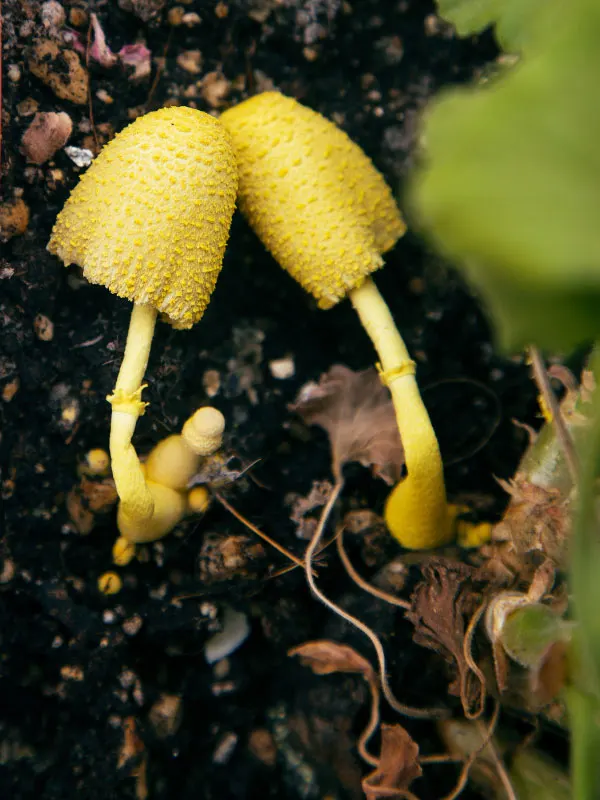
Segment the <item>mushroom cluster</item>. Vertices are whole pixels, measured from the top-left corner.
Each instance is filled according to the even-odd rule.
[[[219,448],[225,420],[215,409],[200,409],[184,426],[181,434],[160,441],[142,466],[131,442],[137,419],[143,412],[142,383],[158,313],[175,328],[190,328],[203,316],[221,268],[236,198],[251,225],[278,262],[316,299],[319,306],[328,309],[346,297],[352,302],[379,355],[381,380],[389,387],[404,448],[408,475],[391,491],[384,514],[392,534],[406,547],[426,549],[449,541],[451,527],[438,442],[419,392],[413,362],[371,275],[383,265],[383,256],[405,232],[405,225],[390,190],[367,156],[344,132],[316,112],[278,93],[268,91],[227,110],[219,119],[187,107],[170,107],[139,117],[104,148],[72,192],[53,229],[48,249],[68,264],[80,264],[87,279],[134,303],[122,365],[110,401],[112,408],[110,447],[113,475],[120,500],[114,560],[122,565],[132,556],[137,542],[152,541],[170,531],[192,507],[202,508],[208,498],[186,491],[201,458]]]

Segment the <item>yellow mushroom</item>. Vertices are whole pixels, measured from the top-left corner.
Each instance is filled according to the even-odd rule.
[[[121,566],[127,564],[135,556],[135,545],[154,541],[166,535],[188,514],[204,512],[208,506],[208,491],[203,487],[188,492],[189,483],[198,471],[203,458],[213,454],[221,446],[225,423],[223,415],[216,408],[204,407],[197,410],[185,423],[180,434],[172,435],[160,441],[150,453],[143,467],[143,476],[146,490],[152,499],[154,511],[152,516],[146,519],[130,513],[128,505],[120,502],[117,514],[117,520],[120,536],[113,547],[113,562]]]
[[[110,445],[113,475],[120,499],[120,521],[127,520],[127,526],[147,523],[152,528],[172,510],[154,507],[169,498],[147,482],[131,441],[137,419],[146,408],[140,396],[158,312],[175,328],[189,328],[202,317],[218,277],[229,232],[237,187],[237,170],[229,136],[218,120],[198,110],[175,106],[144,115],[123,130],[101,152],[70,195],[54,226],[48,248],[68,265],[74,262],[82,267],[86,278],[92,283],[105,285],[111,292],[132,301],[133,307],[124,356],[113,394],[108,399],[112,406]]]
[[[278,262],[316,299],[320,308],[329,308],[346,296],[351,300],[378,353],[382,379],[391,391],[404,448],[408,476],[392,490],[386,505],[386,521],[393,535],[406,547],[424,548],[442,545],[452,537],[438,443],[415,380],[415,367],[387,307],[370,275],[383,265],[382,254],[391,248],[406,229],[390,189],[363,151],[342,131],[319,114],[280,93],[268,92],[254,97],[224,112],[220,119],[231,135],[239,169],[239,205],[251,225]]]

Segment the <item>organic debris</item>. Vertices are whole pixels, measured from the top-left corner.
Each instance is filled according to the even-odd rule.
[[[570,511],[571,503],[570,495],[566,497],[559,489],[541,487],[534,484],[521,473],[517,473],[511,481],[498,481],[511,497],[509,505],[501,521],[493,528],[493,540],[497,542],[509,542],[521,559],[534,550],[552,559],[557,566],[565,566],[571,527]]]
[[[314,533],[319,520],[314,516],[309,516],[312,512],[323,507],[326,503],[331,493],[333,486],[330,482],[326,481],[313,481],[310,492],[304,497],[300,495],[292,494],[286,498],[287,503],[291,505],[290,519],[297,526],[296,533],[297,537],[304,540],[310,541]]]
[[[332,455],[332,470],[336,479],[340,478],[344,464],[355,461],[371,469],[374,475],[382,479],[389,485],[394,485],[400,479],[404,458],[393,405],[387,389],[383,386],[375,369],[371,368],[356,372],[343,365],[335,365],[326,373],[322,375],[318,383],[308,383],[301,390],[294,404],[289,405],[289,409],[299,414],[307,425],[317,425],[325,430],[329,436]]]
[[[436,557],[422,568],[423,579],[416,587],[411,596],[412,609],[406,613],[406,618],[416,627],[412,637],[415,642],[439,653],[445,658],[453,674],[453,678],[448,690],[451,694],[460,697],[466,713],[475,706],[481,706],[481,696],[485,691],[480,678],[472,670],[465,655],[465,640],[468,621],[482,604],[482,590],[473,583],[474,570],[466,564]]]
[[[349,646],[328,640],[317,640],[319,641],[306,642],[288,651],[288,656],[298,656],[304,666],[308,666],[316,675],[324,675],[339,672],[357,673],[363,676],[368,683],[376,681],[375,673],[370,663]]]
[[[422,775],[422,770],[418,760],[419,754],[419,747],[404,728],[398,724],[391,725],[383,724],[381,728],[381,747],[379,763],[373,772],[364,778],[362,784],[367,800],[377,800],[384,797],[391,798],[410,798],[415,796],[406,792],[414,780]]]

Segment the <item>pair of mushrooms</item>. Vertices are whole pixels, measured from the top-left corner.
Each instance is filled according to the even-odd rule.
[[[370,275],[383,265],[382,255],[404,234],[405,226],[388,186],[365,154],[346,134],[319,114],[278,93],[268,92],[254,97],[223,113],[220,119],[186,107],[165,108],[137,119],[104,148],[71,194],[56,222],[48,248],[66,263],[80,264],[88,280],[134,302],[124,357],[113,394],[108,399],[112,406],[110,447],[114,479],[120,499],[118,523],[124,541],[139,541],[140,530],[157,538],[167,532],[168,502],[154,487],[160,484],[141,466],[131,442],[136,423],[145,406],[140,397],[157,314],[176,328],[189,328],[200,319],[210,299],[221,266],[237,195],[242,212],[278,262],[326,309],[348,296],[379,353],[381,377],[391,392],[405,453],[407,476],[391,491],[384,514],[390,531],[405,548],[428,548],[446,543],[451,535],[451,516],[447,507],[439,446],[415,380],[415,368],[388,309]],[[187,481],[193,473],[175,466],[178,458],[166,458],[166,450],[151,457],[155,469],[160,463],[163,477],[177,469]]]

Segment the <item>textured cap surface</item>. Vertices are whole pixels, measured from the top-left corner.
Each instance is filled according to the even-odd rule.
[[[79,264],[90,282],[104,285],[113,293],[137,303],[148,303],[164,313],[175,327],[188,328],[200,319],[208,303],[221,267],[237,192],[237,168],[228,133],[218,120],[205,113],[185,107],[171,107],[144,115],[120,132],[101,152],[72,192],[54,227],[48,249],[68,264]]]
[[[332,306],[382,264],[381,254],[392,247],[406,229],[389,188],[366,154],[341,130],[322,116],[292,99],[275,92],[267,92],[256,96],[223,113],[221,120],[231,135],[239,166],[239,205],[258,235],[280,264],[325,308]]]

